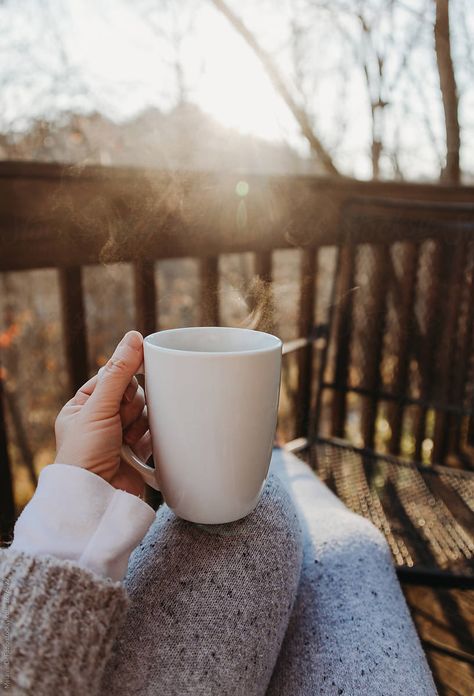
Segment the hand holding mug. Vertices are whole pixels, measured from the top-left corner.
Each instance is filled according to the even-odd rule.
[[[123,338],[105,367],[82,387],[60,412],[56,422],[57,454],[55,462],[82,466],[99,475],[116,487],[138,495],[143,491],[143,480],[162,492],[167,503],[178,515],[192,522],[211,524],[231,522],[249,514],[257,504],[268,472],[277,417],[281,362],[281,341],[273,335],[251,330],[219,327],[196,327],[158,332],[143,340],[139,332],[130,332]],[[147,407],[142,391],[134,377],[143,363],[145,367]],[[157,470],[145,464],[151,452],[151,441]]]
[[[151,443],[146,412],[144,393],[134,376],[143,360],[143,338],[136,330],[126,334],[118,345],[113,355],[101,371],[80,388],[73,398],[62,408],[56,420],[55,428],[57,449],[56,462],[81,466],[99,475],[117,488],[138,495],[142,494],[144,486],[142,477],[121,459],[120,452],[124,441],[132,446],[145,461],[151,455]]]

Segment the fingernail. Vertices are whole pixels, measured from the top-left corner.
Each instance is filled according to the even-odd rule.
[[[128,346],[133,349],[138,351],[142,348],[143,338],[141,334],[137,331],[131,331],[126,334],[122,340],[122,343]]]

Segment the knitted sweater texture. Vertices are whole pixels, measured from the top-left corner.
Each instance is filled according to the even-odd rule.
[[[50,557],[36,558],[20,553],[2,550],[0,556],[0,691],[15,696],[30,694],[37,696],[70,696],[78,694],[92,696],[98,693],[105,664],[109,658],[116,635],[126,613],[128,601],[122,585],[100,578],[68,561],[60,561]]]

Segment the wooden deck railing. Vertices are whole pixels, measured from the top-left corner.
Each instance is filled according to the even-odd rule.
[[[341,211],[348,202],[361,196],[365,199],[403,199],[429,202],[473,202],[474,188],[375,182],[337,181],[307,177],[253,176],[163,172],[135,169],[85,167],[77,168],[35,163],[0,163],[0,273],[54,267],[59,274],[64,342],[71,390],[76,389],[87,377],[87,342],[82,267],[89,264],[124,262],[133,263],[136,327],[146,334],[160,328],[154,277],[155,262],[161,259],[195,257],[199,262],[200,274],[199,323],[205,325],[219,324],[219,255],[252,251],[255,256],[255,272],[266,282],[272,281],[272,254],[277,249],[302,248],[300,298],[297,310],[300,340],[287,347],[287,351],[298,349],[298,382],[296,404],[296,436],[306,434],[311,401],[313,358],[309,337],[314,322],[317,249],[341,244]],[[0,505],[10,517],[12,508],[5,426],[0,408]],[[240,180],[248,182],[248,192],[244,197],[238,194],[247,187],[235,187]]]

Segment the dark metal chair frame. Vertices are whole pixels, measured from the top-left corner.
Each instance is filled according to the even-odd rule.
[[[464,432],[467,446],[473,444],[474,420],[472,373],[474,341],[474,206],[359,198],[347,202],[342,211],[341,233],[326,325],[314,327],[311,341],[325,337],[318,356],[316,396],[310,419],[307,447],[301,451],[322,478],[352,510],[371,519],[387,538],[401,579],[405,582],[452,588],[474,588],[474,458],[463,453],[452,466],[449,456],[453,448],[461,454],[460,432]],[[358,328],[354,316],[354,299],[359,254],[370,254],[372,264],[364,276],[370,296],[370,307],[363,306],[363,313],[370,315],[365,327],[371,341],[361,340],[367,351],[362,380],[355,384],[350,372],[353,367],[354,328]],[[404,244],[403,283],[398,282],[398,301],[391,300],[397,323],[395,373],[389,387],[384,382],[381,365],[386,353],[388,298],[395,280],[393,243]],[[403,419],[407,408],[416,409],[417,435],[413,461],[400,456]],[[361,420],[363,447],[347,440],[348,398],[352,394],[362,401]],[[387,452],[377,451],[376,424],[379,405],[385,405],[392,430]],[[416,309],[417,296],[429,292],[424,335],[416,347]],[[434,417],[432,464],[421,463],[420,456],[429,414]],[[410,360],[418,360],[419,395],[410,391]],[[431,244],[431,273],[419,264],[424,243]]]

